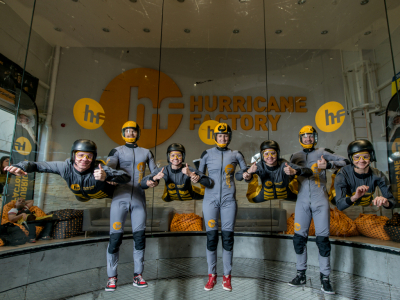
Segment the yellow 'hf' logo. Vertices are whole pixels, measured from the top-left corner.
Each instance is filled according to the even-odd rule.
[[[325,104],[320,107],[316,114],[315,119],[316,124],[321,131],[327,132],[331,132],[335,131],[341,127],[344,122],[346,113],[344,108],[342,104],[338,102],[333,101]]]

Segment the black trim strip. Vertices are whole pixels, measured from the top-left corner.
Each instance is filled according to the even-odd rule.
[[[16,252],[12,252],[8,251],[3,253],[0,252],[0,259],[12,257],[56,249],[67,247],[91,244],[110,241],[108,236],[103,236],[105,237],[93,238],[85,240],[81,240],[38,246],[34,246],[30,248],[19,249],[16,245]],[[378,245],[365,244],[353,241],[334,240],[330,239],[331,243],[330,244],[374,251],[400,256],[400,248],[396,250],[395,249],[383,248]],[[146,238],[182,237],[183,236],[206,236],[206,232],[176,232],[172,233],[152,233],[146,234]],[[269,238],[293,240],[293,236],[289,235],[258,233],[235,233],[235,236],[248,237]],[[132,239],[132,234],[128,234],[123,237],[123,240]],[[315,237],[309,237],[308,241],[315,242]]]

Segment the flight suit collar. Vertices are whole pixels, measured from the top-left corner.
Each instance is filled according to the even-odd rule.
[[[314,147],[309,149],[303,148],[303,151],[306,153],[310,153],[316,149]]]
[[[170,163],[171,168],[171,172],[175,174],[183,172],[182,171],[183,166],[182,164],[181,168],[177,169],[173,169],[171,164]]]
[[[133,144],[130,143],[126,143],[125,146],[129,148],[134,148],[138,147],[136,143],[131,143]]]
[[[368,173],[362,174],[360,174],[356,172],[355,171],[353,166],[353,171],[355,176],[360,179],[364,179],[369,177],[373,174],[372,173],[371,167],[369,167],[369,169]]]

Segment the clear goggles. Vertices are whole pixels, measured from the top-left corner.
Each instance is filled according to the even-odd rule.
[[[352,156],[353,161],[357,162],[361,160],[362,158],[365,161],[370,161],[371,157],[369,153],[367,152],[359,152],[361,153],[357,153]]]
[[[124,133],[127,134],[136,132],[136,130],[132,128],[128,128],[124,130]]]
[[[277,157],[277,152],[274,150],[266,150],[263,152],[263,156],[266,157],[270,156],[274,158]]]
[[[91,154],[88,154],[84,152],[76,152],[75,157],[80,160],[82,160],[86,157],[87,160],[92,161],[93,159],[93,154],[89,153]]]

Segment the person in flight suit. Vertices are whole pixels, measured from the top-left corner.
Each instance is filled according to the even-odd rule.
[[[376,161],[375,151],[371,142],[367,140],[362,139],[351,142],[348,146],[347,151],[351,164],[344,167],[339,170],[335,178],[334,186],[336,205],[341,211],[353,205],[360,206],[368,206],[372,203],[377,206],[382,206],[388,209],[393,208],[397,203],[392,194],[389,182],[385,175],[380,171],[370,166],[371,162]],[[376,187],[379,187],[383,196],[373,197]]]
[[[334,154],[331,150],[324,148],[315,148],[318,140],[318,132],[311,126],[304,126],[299,133],[299,141],[303,150],[292,155],[290,162],[302,167],[306,167],[312,169],[313,175],[307,178],[298,175],[299,189],[295,210],[295,218],[293,243],[297,258],[297,276],[288,284],[291,286],[301,286],[306,284],[307,254],[307,247],[306,247],[311,219],[314,219],[316,234],[316,243],[319,250],[320,279],[322,285],[321,290],[328,294],[334,294],[329,278],[331,269],[330,264],[330,255],[331,247],[329,239],[330,229],[330,211],[326,186],[326,169],[337,169],[350,163],[344,157]]]
[[[312,171],[307,168],[302,168],[289,162],[284,159],[280,158],[280,148],[278,142],[271,140],[266,140],[260,146],[260,157],[262,158],[259,162],[255,162],[250,168],[241,170],[235,174],[236,179],[240,181],[244,179],[247,181],[252,180],[248,185],[248,191],[246,195],[249,201],[253,203],[258,203],[274,199],[279,199],[296,200],[297,196],[297,191],[292,181],[294,179],[293,175],[308,177],[312,176]],[[258,176],[260,177],[262,184],[258,186]]]
[[[209,278],[207,283],[204,288],[208,291],[212,290],[216,283],[217,273],[216,275],[218,235],[218,218],[219,214],[221,218],[221,230],[223,249],[223,257],[224,273],[222,286],[224,290],[232,291],[231,280],[231,275],[234,239],[234,228],[236,217],[237,208],[236,197],[236,191],[234,179],[235,168],[238,164],[242,170],[247,167],[244,157],[239,151],[229,149],[228,146],[232,138],[232,131],[229,125],[225,123],[219,123],[214,130],[214,135],[216,147],[204,151],[201,157],[199,171],[204,174],[208,169],[208,176],[212,179],[214,183],[213,187],[205,189],[203,204],[203,214],[206,226],[207,242],[207,258]]]
[[[147,216],[146,211],[146,203],[145,194],[140,184],[144,176],[146,163],[152,173],[156,170],[156,165],[154,161],[153,155],[150,150],[138,147],[137,142],[140,137],[140,127],[135,121],[128,121],[122,127],[122,136],[127,144],[112,149],[107,160],[107,165],[118,170],[123,170],[131,176],[131,180],[125,185],[117,185],[111,205],[110,214],[110,239],[107,251],[107,273],[109,278],[105,291],[114,291],[117,287],[117,270],[119,255],[119,249],[123,239],[124,225],[127,214],[129,213],[131,217],[134,246],[133,254],[134,262],[134,271],[133,286],[142,288],[148,286],[142,275],[144,265],[146,220]],[[149,186],[156,186],[159,182],[149,182]]]
[[[162,199],[167,202],[170,202],[174,200],[182,201],[189,200],[198,200],[203,199],[204,193],[204,188],[199,188],[191,184],[199,182],[203,187],[211,187],[213,182],[209,177],[202,174],[197,170],[188,166],[183,167],[183,163],[185,159],[185,149],[183,145],[178,143],[173,143],[167,149],[167,159],[169,165],[157,169],[151,174],[143,178],[141,182],[141,187],[146,190],[149,186],[147,185],[148,181],[153,182],[157,181],[163,178],[165,181],[165,187]]]
[[[78,201],[85,202],[93,199],[112,198],[115,187],[111,184],[116,183],[122,186],[130,181],[131,177],[127,173],[122,170],[116,170],[108,166],[102,161],[96,160],[97,154],[97,145],[92,141],[84,139],[76,140],[71,149],[71,154],[70,158],[64,161],[46,162],[23,161],[3,169],[17,176],[23,176],[33,172],[59,174],[67,183],[69,188],[74,194]]]

